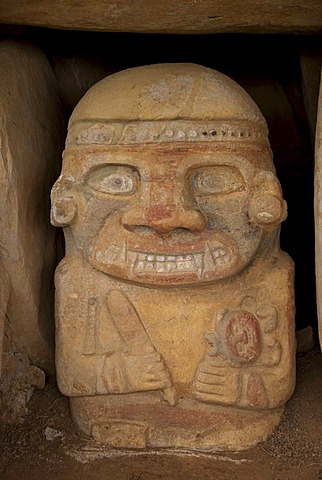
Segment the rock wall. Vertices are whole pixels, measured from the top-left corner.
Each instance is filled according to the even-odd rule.
[[[322,6],[320,0],[307,0],[304,5],[301,0],[285,1],[260,0],[255,4],[250,0],[235,2],[228,2],[224,0],[182,0],[147,1],[112,0],[84,2],[60,2],[56,0],[2,0],[0,8],[0,23],[5,24],[35,25],[53,28],[61,28],[79,30],[89,30],[119,32],[176,33],[217,33],[221,32],[264,33],[298,33],[321,32],[322,20]]]
[[[5,280],[1,285],[0,341],[3,336],[2,372],[0,390],[3,406],[3,415],[7,405],[14,416],[21,411],[20,407],[15,410],[12,404],[15,398],[23,406],[29,395],[32,385],[43,386],[45,374],[38,369],[49,373],[54,371],[53,344],[53,271],[56,264],[56,247],[57,237],[48,220],[49,204],[49,191],[60,164],[62,129],[60,110],[53,73],[45,55],[38,47],[28,42],[4,39],[0,44],[0,255],[2,264],[1,275]],[[22,399],[18,399],[18,390],[23,392]]]

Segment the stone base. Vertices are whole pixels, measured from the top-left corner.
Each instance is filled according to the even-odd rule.
[[[256,411],[202,404],[190,399],[183,399],[174,407],[168,405],[155,393],[137,393],[129,395],[118,395],[83,397],[75,397],[70,399],[70,405],[73,418],[78,425],[86,434],[90,435],[97,441],[112,447],[136,449],[177,447],[186,448],[197,448],[211,450],[242,450],[252,447],[271,434],[280,421],[283,411],[283,407],[271,410]]]

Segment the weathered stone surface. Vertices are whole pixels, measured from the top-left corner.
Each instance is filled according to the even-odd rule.
[[[0,165],[0,243],[1,274],[0,341],[4,340],[2,359],[3,370],[0,386],[0,392],[3,405],[1,417],[7,416],[7,420],[22,412],[33,386],[42,386],[45,375],[40,369],[52,372],[54,367],[53,350],[53,285],[52,278],[56,262],[56,234],[49,221],[49,192],[60,165],[61,140],[62,132],[58,102],[52,70],[44,54],[38,47],[23,41],[3,40],[0,44],[0,142],[1,146]]]
[[[2,359],[4,335],[5,333],[6,315],[11,286],[9,277],[7,273],[4,269],[2,264],[0,261],[0,321],[0,359]],[[0,378],[2,371],[2,363],[0,360]]]
[[[89,2],[62,2],[46,0],[2,0],[0,7],[0,22],[4,24],[16,24],[35,25],[54,28],[89,30],[98,30],[114,32],[202,33],[234,32],[259,33],[282,33],[321,32],[322,24],[322,6],[320,0],[307,0],[305,4],[300,0],[293,0],[291,3],[285,0],[260,0],[255,4],[250,0],[228,3],[222,0],[180,0],[176,1],[170,0],[163,1],[153,0],[147,2],[143,0],[132,1],[128,0],[106,0],[102,2],[96,0]]]
[[[311,143],[313,147],[315,144],[315,139],[318,103],[320,80],[320,74],[322,66],[322,47],[316,44],[315,48],[313,47],[305,49],[301,52],[301,68],[302,78],[303,96],[305,107],[309,128]]]
[[[317,120],[315,143],[315,177],[314,181],[315,195],[314,201],[315,223],[315,252],[316,274],[317,311],[318,315],[320,344],[322,347],[322,267],[321,269],[322,261],[322,225],[321,221],[322,217],[322,81],[320,84],[320,90],[318,107]]]
[[[242,449],[254,444],[266,436],[278,423],[284,404],[293,392],[295,379],[295,338],[294,327],[293,262],[279,247],[279,226],[286,216],[286,205],[274,170],[266,123],[259,109],[247,93],[231,79],[211,69],[191,64],[161,64],[125,70],[106,78],[90,89],[76,107],[70,119],[62,172],[52,191],[52,223],[65,228],[66,256],[56,269],[56,359],[58,383],[62,392],[70,397],[73,417],[82,429],[99,441],[115,446],[136,448],[169,446]]]
[[[6,331],[4,336],[2,358],[2,374],[0,380],[0,424],[14,423],[21,420],[26,414],[28,410],[27,405],[34,389],[42,389],[45,385],[45,374],[43,370],[34,365],[30,364],[30,360],[26,354],[22,353],[19,347],[14,340],[17,336],[14,330],[13,332],[7,324]]]

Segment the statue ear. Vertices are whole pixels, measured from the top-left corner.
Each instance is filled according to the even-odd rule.
[[[55,183],[52,189],[51,196],[52,201],[51,214],[51,221],[52,225],[56,226],[63,227],[67,226],[72,223],[77,213],[77,205],[73,195],[72,190],[75,185],[75,181],[74,177],[66,177],[65,175],[61,175]]]
[[[75,201],[73,197],[64,197],[57,200],[52,204],[51,211],[51,221],[52,225],[56,226],[63,227],[70,225],[74,219],[76,215],[77,211],[77,206]]]
[[[287,216],[287,205],[285,201],[282,197],[282,193],[280,185],[275,175],[271,172],[262,170],[255,175],[254,182],[254,191],[249,206],[249,216],[251,221],[260,225],[276,225],[282,222]]]

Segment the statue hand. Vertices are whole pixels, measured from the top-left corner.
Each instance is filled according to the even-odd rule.
[[[157,352],[153,353],[149,353],[141,355],[122,354],[122,361],[124,366],[125,382],[129,390],[133,392],[152,390],[159,390],[171,387],[172,383],[168,369],[167,369],[161,356]]]
[[[208,355],[204,362],[201,363],[198,368],[194,385],[194,394],[196,398],[202,401],[221,404],[228,404],[233,405],[237,403],[240,394],[239,369],[234,368],[229,365],[222,356],[218,355],[213,357]]]

